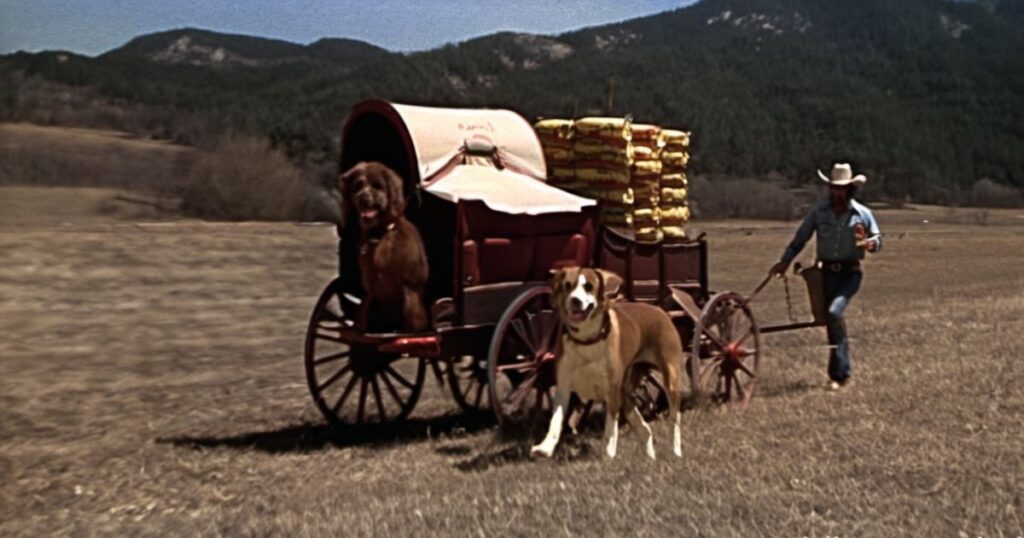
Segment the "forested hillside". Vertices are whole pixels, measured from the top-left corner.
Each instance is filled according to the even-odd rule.
[[[1024,6],[1023,0],[955,2],[948,0],[704,0],[692,6],[644,18],[553,36],[500,33],[424,52],[398,54],[353,40],[326,39],[308,45],[189,29],[142,36],[95,59],[65,52],[21,53],[0,57],[0,117],[8,120],[71,117],[87,122],[88,114],[54,115],[53,110],[70,106],[108,110],[102,122],[128,121],[108,109],[119,107],[146,118],[136,128],[198,145],[206,134],[234,130],[266,135],[298,161],[333,162],[342,120],[353,102],[372,97],[427,104],[511,107],[529,117],[603,114],[610,85],[613,114],[694,130],[694,172],[713,176],[760,177],[780,174],[798,183],[834,158],[850,159],[872,176],[876,192],[926,201],[954,201],[984,177],[1006,185],[1024,186]]]

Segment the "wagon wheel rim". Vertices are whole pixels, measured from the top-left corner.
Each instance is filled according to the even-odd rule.
[[[500,426],[526,425],[532,428],[550,413],[553,404],[555,385],[555,351],[561,330],[561,324],[557,313],[550,305],[550,290],[546,287],[538,287],[526,291],[510,304],[497,324],[488,353],[488,386],[493,410]]]
[[[695,329],[688,366],[694,398],[700,402],[719,404],[730,404],[742,407],[748,405],[758,384],[758,371],[761,351],[759,330],[755,318],[743,297],[736,293],[728,292],[714,296],[705,307]]]
[[[307,333],[305,349],[305,367],[308,386],[318,410],[332,425],[346,427],[388,424],[404,419],[413,411],[425,381],[426,361],[419,358],[408,359],[394,355],[381,355],[368,346],[361,346],[345,341],[340,329],[354,326],[349,312],[353,312],[355,304],[341,296],[339,280],[334,280],[322,293],[314,308]]]
[[[488,372],[486,359],[482,360],[471,355],[450,358],[448,362],[446,375],[453,398],[462,410],[473,413],[484,412],[491,408],[490,392],[488,388]]]

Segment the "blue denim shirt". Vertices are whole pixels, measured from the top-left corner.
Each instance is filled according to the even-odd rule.
[[[821,260],[846,262],[864,259],[864,250],[857,248],[854,229],[857,224],[863,224],[867,239],[876,240],[879,251],[882,246],[882,236],[876,220],[870,209],[852,199],[848,208],[843,214],[837,217],[832,210],[829,200],[825,199],[818,203],[802,222],[792,241],[783,254],[782,261],[788,264],[798,255],[812,234],[817,234],[817,258]]]

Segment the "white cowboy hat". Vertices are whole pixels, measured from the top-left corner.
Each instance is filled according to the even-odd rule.
[[[826,176],[820,169],[817,172],[820,178],[831,185],[843,186],[853,184],[864,184],[867,180],[866,176],[860,174],[853,176],[851,165],[847,163],[836,163],[831,170],[830,177]]]

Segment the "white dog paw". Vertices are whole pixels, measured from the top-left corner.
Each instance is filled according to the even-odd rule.
[[[646,452],[648,457],[652,460],[656,460],[656,452],[652,443],[646,447]]]
[[[542,456],[548,458],[552,457],[553,450],[546,447],[542,445],[536,445],[531,448],[530,453],[531,457]]]

